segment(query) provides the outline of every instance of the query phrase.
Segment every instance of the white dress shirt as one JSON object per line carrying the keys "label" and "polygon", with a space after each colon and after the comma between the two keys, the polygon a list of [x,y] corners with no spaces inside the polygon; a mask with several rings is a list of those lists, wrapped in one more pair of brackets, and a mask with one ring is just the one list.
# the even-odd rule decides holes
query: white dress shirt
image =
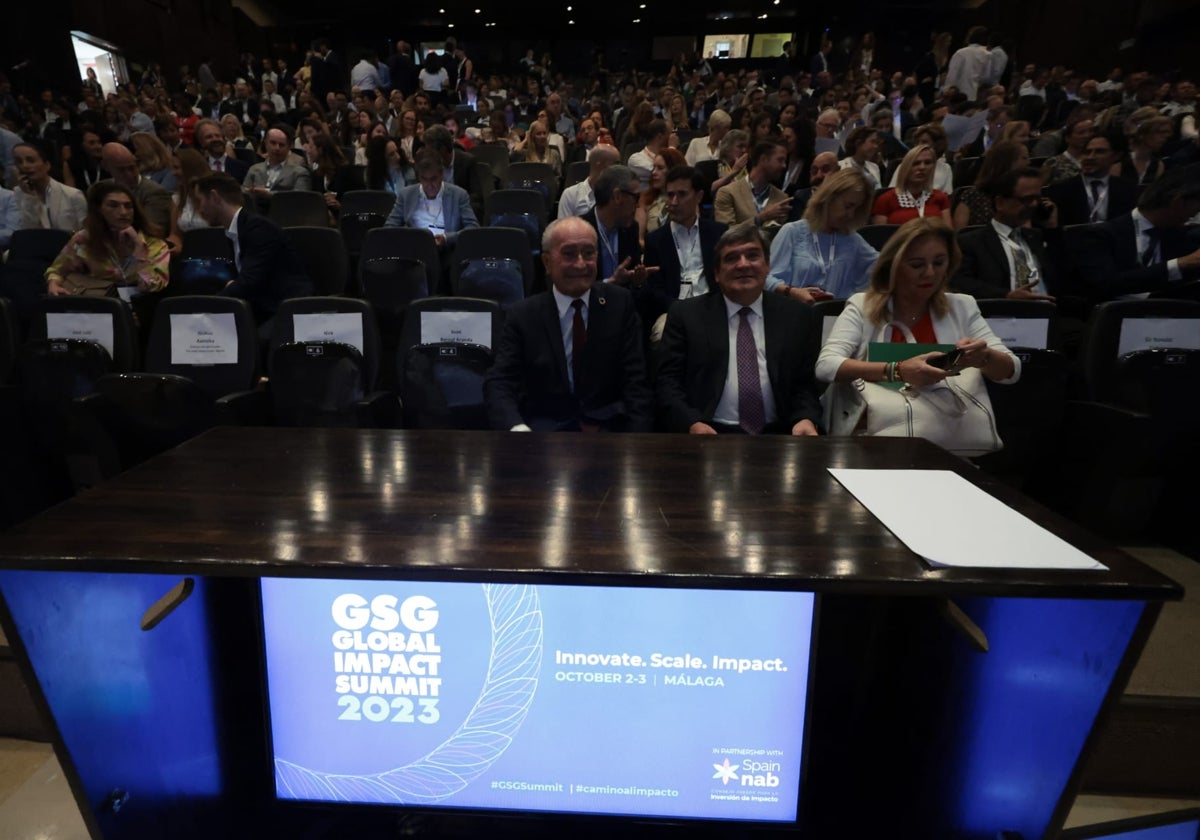
{"label": "white dress shirt", "polygon": [[[1106,172],[1106,174],[1093,176],[1079,175],[1083,182],[1086,199],[1089,207],[1089,222],[1096,222],[1106,221],[1108,217],[1110,175]],[[1101,181],[1098,198],[1094,198],[1092,188],[1093,181]]]}
{"label": "white dress shirt", "polygon": [[240,249],[237,226],[241,208],[239,208],[235,213],[226,232],[226,236],[232,242],[234,254],[235,265],[240,273],[241,269],[240,256]]}
{"label": "white dress shirt", "polygon": [[595,206],[595,198],[593,189],[590,183],[585,179],[563,190],[559,201],[557,218],[561,219],[570,216],[583,216]]}
{"label": "white dress shirt", "polygon": [[[727,314],[729,352],[725,386],[712,418],[715,423],[732,426],[740,425],[738,409],[739,400],[738,379],[737,339],[740,322],[740,312],[743,306],[724,298]],[[775,402],[767,369],[765,349],[765,331],[763,325],[763,303],[761,294],[750,306],[753,314],[748,317],[757,352],[760,386],[763,399],[765,422],[769,425],[777,419]]]}
{"label": "white dress shirt", "polygon": [[434,198],[428,198],[422,191],[409,223],[413,228],[423,228],[431,231],[434,235],[445,234],[445,223],[443,199],[445,185],[443,184]]}
{"label": "white dress shirt", "polygon": [[668,223],[679,261],[681,281],[679,295],[679,299],[686,299],[703,295],[708,292],[708,286],[705,278],[698,221],[698,217],[689,228],[672,221]]}
{"label": "white dress shirt", "polygon": [[574,314],[573,301],[577,299],[582,300],[583,304],[581,312],[585,328],[588,324],[589,310],[587,292],[579,298],[572,298],[562,294],[558,289],[552,286],[552,291],[558,312],[565,357],[567,375],[572,392],[574,392],[573,349],[574,341]]}

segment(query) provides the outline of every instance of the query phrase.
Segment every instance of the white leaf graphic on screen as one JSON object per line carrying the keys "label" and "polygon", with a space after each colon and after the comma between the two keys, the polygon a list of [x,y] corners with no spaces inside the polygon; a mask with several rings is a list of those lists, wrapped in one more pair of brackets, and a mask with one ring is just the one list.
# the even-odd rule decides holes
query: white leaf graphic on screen
{"label": "white leaf graphic on screen", "polygon": [[482,584],[491,622],[492,646],[488,670],[480,696],[458,729],[445,741],[428,754],[404,766],[376,774],[358,776],[318,772],[281,759],[275,761],[279,794],[293,799],[406,804],[432,804],[461,791],[502,756],[525,719],[537,688],[543,645],[542,616],[536,590],[533,586]]}
{"label": "white leaf graphic on screen", "polygon": [[727,757],[722,764],[712,764],[716,771],[712,778],[721,780],[723,785],[727,785],[730,780],[734,780],[738,778],[737,771],[740,765],[736,764],[731,764]]}

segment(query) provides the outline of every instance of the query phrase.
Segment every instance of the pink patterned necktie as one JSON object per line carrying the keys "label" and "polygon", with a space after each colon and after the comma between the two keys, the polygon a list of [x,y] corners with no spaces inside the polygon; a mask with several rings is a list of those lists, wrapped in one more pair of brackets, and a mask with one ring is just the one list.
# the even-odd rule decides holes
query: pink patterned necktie
{"label": "pink patterned necktie", "polygon": [[765,425],[765,416],[759,372],[757,349],[748,316],[754,311],[748,307],[743,307],[739,312],[740,320],[737,337],[738,409],[740,427],[750,434],[759,434]]}

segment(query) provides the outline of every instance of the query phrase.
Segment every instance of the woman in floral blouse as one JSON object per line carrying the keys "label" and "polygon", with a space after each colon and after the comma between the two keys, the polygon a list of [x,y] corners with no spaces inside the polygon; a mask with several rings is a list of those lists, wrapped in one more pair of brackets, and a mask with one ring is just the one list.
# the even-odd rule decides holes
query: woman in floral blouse
{"label": "woman in floral blouse", "polygon": [[76,232],[45,273],[50,295],[86,294],[91,295],[115,295],[117,286],[136,286],[139,292],[157,292],[168,284],[169,248],[156,229],[148,222],[135,198],[124,188],[111,181],[100,181],[88,191],[88,213],[81,231]]}

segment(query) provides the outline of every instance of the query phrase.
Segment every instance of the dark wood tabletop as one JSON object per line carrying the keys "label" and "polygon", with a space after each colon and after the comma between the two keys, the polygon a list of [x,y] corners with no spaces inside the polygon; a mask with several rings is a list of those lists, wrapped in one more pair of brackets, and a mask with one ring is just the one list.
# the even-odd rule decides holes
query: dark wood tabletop
{"label": "dark wood tabletop", "polygon": [[[227,576],[397,577],[730,587],[941,596],[953,594],[1161,600],[1182,597],[1179,585],[931,444],[918,440],[659,435],[605,435],[243,428],[216,429],[0,535],[0,568],[62,569]],[[1109,571],[930,569],[828,474],[827,467],[954,470],[1109,567]],[[930,512],[930,528],[954,511]]]}

